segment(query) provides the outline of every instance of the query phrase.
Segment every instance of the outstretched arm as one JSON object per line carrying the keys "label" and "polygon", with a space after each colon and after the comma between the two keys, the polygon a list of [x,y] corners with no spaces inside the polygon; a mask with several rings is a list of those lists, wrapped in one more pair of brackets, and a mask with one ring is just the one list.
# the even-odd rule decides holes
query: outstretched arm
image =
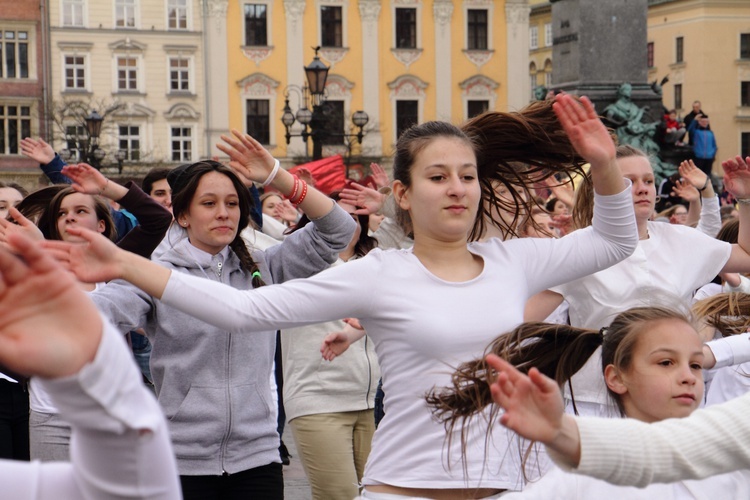
{"label": "outstretched arm", "polygon": [[748,164],[750,157],[743,159],[740,155],[722,162],[722,166],[725,172],[724,181],[725,189],[738,201],[739,225],[738,244],[732,245],[732,250],[729,259],[720,272],[734,272],[745,273],[750,272],[750,168]]}
{"label": "outstretched arm", "polygon": [[119,498],[178,499],[180,494],[177,472],[166,423],[154,398],[145,388],[120,336],[110,325],[104,323],[94,305],[69,274],[64,272],[37,244],[21,235],[9,236],[9,243],[19,257],[0,249],[0,362],[20,373],[37,376],[73,429],[71,463],[32,464],[11,462],[0,465],[0,478],[6,495],[15,498]]}

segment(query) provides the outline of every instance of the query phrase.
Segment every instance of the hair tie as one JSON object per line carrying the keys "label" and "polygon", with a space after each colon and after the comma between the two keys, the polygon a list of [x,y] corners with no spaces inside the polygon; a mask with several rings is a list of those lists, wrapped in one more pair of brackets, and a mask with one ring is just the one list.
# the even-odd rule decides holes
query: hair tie
{"label": "hair tie", "polygon": [[258,271],[256,271],[252,273],[251,277],[253,278],[258,277],[256,278],[261,279],[261,273]]}
{"label": "hair tie", "polygon": [[608,331],[608,327],[602,327],[599,331],[599,335],[603,337],[605,336]]}

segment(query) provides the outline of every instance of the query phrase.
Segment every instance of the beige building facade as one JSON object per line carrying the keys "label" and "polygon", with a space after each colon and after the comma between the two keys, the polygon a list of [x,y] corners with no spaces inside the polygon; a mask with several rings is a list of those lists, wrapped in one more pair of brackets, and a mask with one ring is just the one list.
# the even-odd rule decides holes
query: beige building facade
{"label": "beige building facade", "polygon": [[50,74],[55,149],[59,151],[69,150],[72,162],[79,156],[74,138],[82,132],[67,114],[76,106],[98,111],[105,118],[100,139],[101,146],[107,154],[103,161],[104,166],[116,164],[115,153],[122,150],[125,164],[133,166],[182,163],[206,156],[205,126],[206,100],[203,52],[203,6],[201,0],[54,0],[49,2],[50,36]]}

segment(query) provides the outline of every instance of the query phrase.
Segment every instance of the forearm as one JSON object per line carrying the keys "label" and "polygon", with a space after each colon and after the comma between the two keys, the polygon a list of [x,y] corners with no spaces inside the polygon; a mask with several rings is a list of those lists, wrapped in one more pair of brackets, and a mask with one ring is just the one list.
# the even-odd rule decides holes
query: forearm
{"label": "forearm", "polygon": [[[42,380],[42,384],[50,393],[61,414],[72,427],[71,466],[66,470],[61,470],[58,464],[43,465],[39,473],[40,491],[56,492],[51,496],[87,498],[122,498],[173,499],[180,498],[178,475],[171,447],[168,428],[157,402],[145,387],[120,335],[111,325],[107,324],[94,360],[76,375],[62,379]],[[66,489],[73,485],[80,490],[75,494],[65,495],[58,488]]]}
{"label": "forearm", "polygon": [[[311,220],[321,218],[330,212],[334,204],[333,200],[328,197],[308,184],[307,189],[307,193],[299,206]],[[293,193],[295,186],[295,176],[284,170],[280,170],[273,181],[272,186],[288,197],[292,195],[299,197],[301,193]],[[301,183],[299,189],[302,189]]]}
{"label": "forearm", "polygon": [[624,179],[619,167],[613,156],[606,164],[591,165],[591,176],[595,192],[601,195],[613,195],[621,192],[625,188],[627,184]]}
{"label": "forearm", "polygon": [[169,211],[146,194],[132,181],[128,181],[125,186],[119,186],[127,191],[120,199],[121,206],[135,216],[140,224],[134,228],[118,242],[118,247],[148,258],[164,237],[172,221],[172,215]]}
{"label": "forearm", "polygon": [[[722,226],[719,200],[717,196],[713,195],[709,197],[701,197],[702,204],[698,224],[696,228],[705,234],[713,238],[716,237]],[[710,188],[706,188],[703,192],[707,192]]]}
{"label": "forearm", "polygon": [[747,253],[750,254],[750,204],[746,203],[738,203],[739,223],[738,245]]}
{"label": "forearm", "polygon": [[687,214],[686,225],[690,226],[694,226],[698,224],[701,218],[701,211],[702,205],[699,197],[693,200],[690,200]]}
{"label": "forearm", "polygon": [[73,181],[61,173],[62,169],[66,164],[60,157],[59,155],[55,154],[55,158],[47,164],[40,164],[40,168],[53,184],[71,184]]}
{"label": "forearm", "polygon": [[119,269],[119,273],[118,278],[122,279],[134,285],[156,299],[160,299],[162,296],[172,273],[172,271],[136,254],[123,250],[119,250],[117,258],[117,265]]}

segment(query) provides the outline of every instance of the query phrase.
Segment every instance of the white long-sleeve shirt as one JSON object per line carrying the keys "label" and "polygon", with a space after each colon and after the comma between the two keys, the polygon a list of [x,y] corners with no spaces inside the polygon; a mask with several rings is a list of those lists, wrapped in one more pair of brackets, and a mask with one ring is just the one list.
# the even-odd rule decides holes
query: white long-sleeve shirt
{"label": "white long-sleeve shirt", "polygon": [[597,196],[593,226],[560,239],[520,239],[504,242],[497,239],[469,245],[468,249],[483,260],[483,271],[469,282],[448,282],[432,274],[410,250],[373,251],[363,258],[325,271],[311,278],[242,292],[217,283],[173,272],[162,297],[162,302],[230,332],[244,332],[324,322],[345,317],[358,317],[374,342],[382,372],[386,415],[375,434],[363,481],[367,485],[383,483],[402,487],[443,489],[477,487],[518,489],[523,482],[520,470],[521,454],[516,439],[497,429],[485,448],[486,427],[474,426],[466,446],[467,475],[463,474],[461,437],[456,433],[448,450],[445,427],[434,420],[423,396],[433,387],[448,386],[453,368],[463,361],[479,358],[491,340],[522,322],[524,305],[530,296],[557,283],[565,282],[614,264],[634,250],[637,238],[630,187],[615,196]]}
{"label": "white long-sleeve shirt", "polygon": [[[750,393],[725,403],[698,410],[687,418],[665,420],[651,425],[632,419],[606,419],[587,417],[577,418],[581,448],[581,459],[578,467],[574,472],[605,480],[610,483],[643,487],[654,482],[670,482],[687,479],[699,479],[714,475],[750,468],[750,421],[747,417],[750,412]],[[561,467],[566,468],[565,462],[550,451],[550,455]]]}
{"label": "white long-sleeve shirt", "polygon": [[179,480],[166,422],[155,398],[143,385],[141,377],[122,337],[107,320],[103,318],[105,327],[94,361],[83,367],[77,375],[58,379],[38,379],[40,384],[50,395],[59,412],[73,427],[70,463],[0,461],[0,496],[15,500],[64,499],[139,499],[168,500],[181,498]]}

